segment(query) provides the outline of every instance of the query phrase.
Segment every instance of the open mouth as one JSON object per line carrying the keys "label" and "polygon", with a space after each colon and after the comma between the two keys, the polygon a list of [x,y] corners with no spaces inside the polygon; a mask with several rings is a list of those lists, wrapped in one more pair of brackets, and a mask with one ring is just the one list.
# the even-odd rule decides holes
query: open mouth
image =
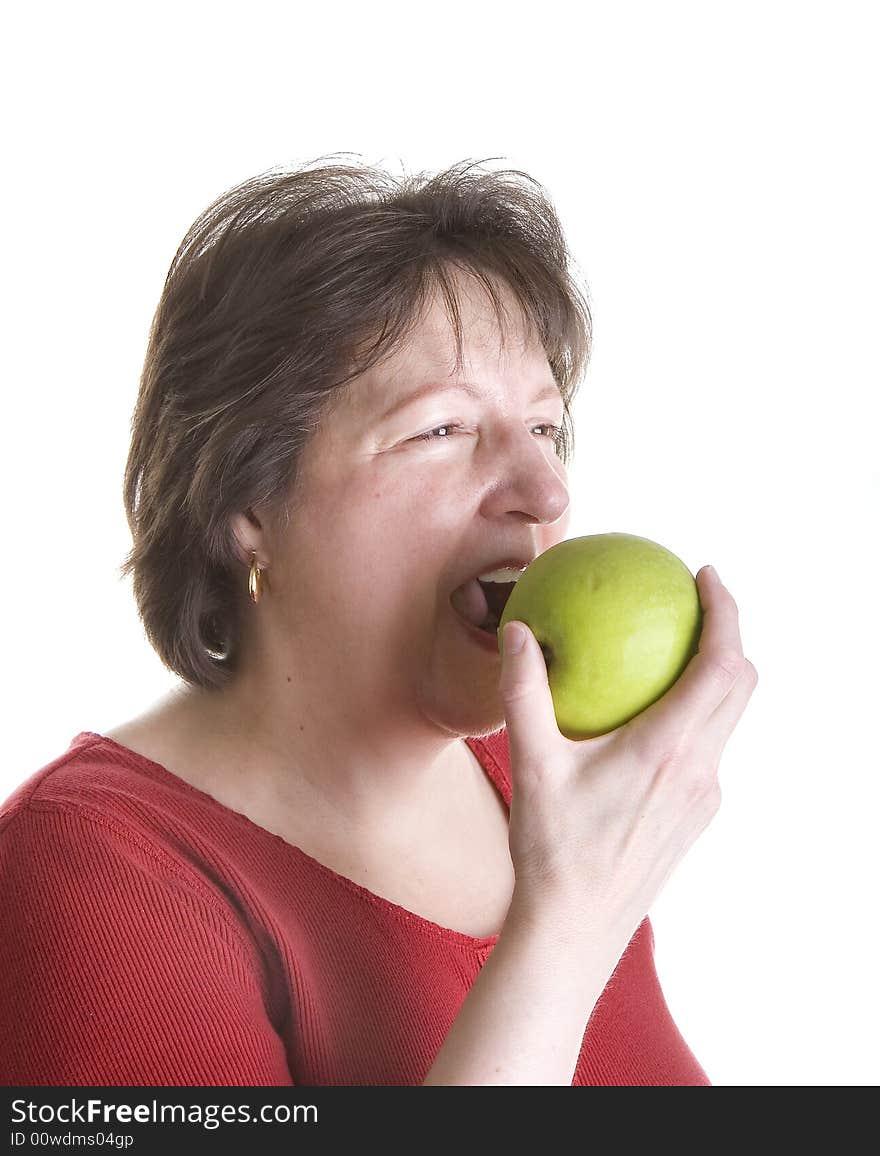
{"label": "open mouth", "polygon": [[499,626],[500,620],[509,597],[516,583],[512,581],[506,582],[482,581],[478,579],[484,593],[488,608],[487,618],[480,624],[478,628],[488,633],[496,634]]}
{"label": "open mouth", "polygon": [[492,578],[472,578],[457,588],[450,597],[453,608],[468,623],[492,637],[496,636],[502,613],[519,576],[513,570],[493,573]]}

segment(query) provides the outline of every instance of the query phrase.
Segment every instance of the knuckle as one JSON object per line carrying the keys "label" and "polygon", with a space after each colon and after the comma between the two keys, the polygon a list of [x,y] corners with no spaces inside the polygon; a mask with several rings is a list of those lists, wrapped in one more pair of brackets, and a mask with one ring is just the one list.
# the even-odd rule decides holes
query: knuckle
{"label": "knuckle", "polygon": [[523,679],[503,683],[500,689],[502,700],[507,704],[511,704],[520,702],[526,699],[530,696],[531,690],[529,683]]}
{"label": "knuckle", "polygon": [[662,728],[655,724],[633,726],[634,722],[644,722],[637,716],[624,733],[628,750],[632,757],[639,763],[647,763],[671,774],[685,762],[688,745],[688,736],[680,726],[673,728]]}
{"label": "knuckle", "polygon": [[688,778],[686,788],[687,802],[701,812],[705,811],[713,815],[720,807],[721,793],[716,773],[714,767],[703,767]]}
{"label": "knuckle", "polygon": [[706,794],[706,801],[710,814],[715,815],[720,808],[722,800],[722,791],[716,778]]}
{"label": "knuckle", "polygon": [[739,609],[735,598],[728,587],[722,585],[721,590],[721,595],[726,602],[728,606],[734,613],[738,615]]}
{"label": "knuckle", "polygon": [[729,684],[740,678],[746,671],[748,664],[742,653],[733,649],[727,649],[720,652],[714,657],[710,668],[713,675],[720,683]]}

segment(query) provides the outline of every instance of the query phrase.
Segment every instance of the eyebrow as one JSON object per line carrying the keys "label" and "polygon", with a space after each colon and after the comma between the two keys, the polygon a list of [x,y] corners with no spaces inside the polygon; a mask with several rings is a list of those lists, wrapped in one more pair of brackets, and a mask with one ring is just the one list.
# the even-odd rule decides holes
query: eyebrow
{"label": "eyebrow", "polygon": [[[483,396],[481,391],[471,383],[465,381],[461,382],[449,382],[441,384],[427,383],[411,393],[393,403],[380,417],[379,421],[383,422],[404,408],[424,398],[454,392],[464,393],[473,398],[478,399]],[[562,397],[561,392],[556,385],[546,384],[532,399],[532,404],[543,401],[557,399]]]}

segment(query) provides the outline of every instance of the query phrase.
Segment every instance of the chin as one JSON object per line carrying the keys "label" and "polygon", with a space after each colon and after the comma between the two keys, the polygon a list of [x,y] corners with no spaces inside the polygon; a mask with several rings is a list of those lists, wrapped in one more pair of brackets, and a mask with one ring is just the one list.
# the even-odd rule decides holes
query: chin
{"label": "chin", "polygon": [[426,641],[425,660],[420,670],[416,670],[411,684],[416,706],[422,717],[451,736],[480,738],[495,733],[505,726],[506,722],[500,688],[501,661],[477,648],[457,629],[451,632],[445,623],[442,630]]}
{"label": "chin", "polygon": [[419,697],[418,704],[424,717],[438,727],[457,737],[470,737],[483,738],[500,730],[506,723],[502,700],[497,690],[493,693],[468,698],[462,694],[455,696],[451,694],[442,699],[435,695],[428,697]]}

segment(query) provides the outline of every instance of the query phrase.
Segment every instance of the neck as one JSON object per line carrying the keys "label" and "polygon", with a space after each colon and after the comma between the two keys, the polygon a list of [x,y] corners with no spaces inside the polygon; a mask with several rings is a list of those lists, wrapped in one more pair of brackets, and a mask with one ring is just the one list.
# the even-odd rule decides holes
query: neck
{"label": "neck", "polygon": [[358,826],[408,825],[411,817],[462,793],[475,779],[475,760],[461,736],[444,731],[426,719],[382,709],[373,699],[361,712],[347,693],[343,710],[339,701],[310,694],[307,686],[286,679],[282,682],[243,676],[224,690],[209,692],[187,687],[172,693],[165,710],[173,716],[184,749],[209,778],[208,787],[221,785],[267,807],[319,807]]}

